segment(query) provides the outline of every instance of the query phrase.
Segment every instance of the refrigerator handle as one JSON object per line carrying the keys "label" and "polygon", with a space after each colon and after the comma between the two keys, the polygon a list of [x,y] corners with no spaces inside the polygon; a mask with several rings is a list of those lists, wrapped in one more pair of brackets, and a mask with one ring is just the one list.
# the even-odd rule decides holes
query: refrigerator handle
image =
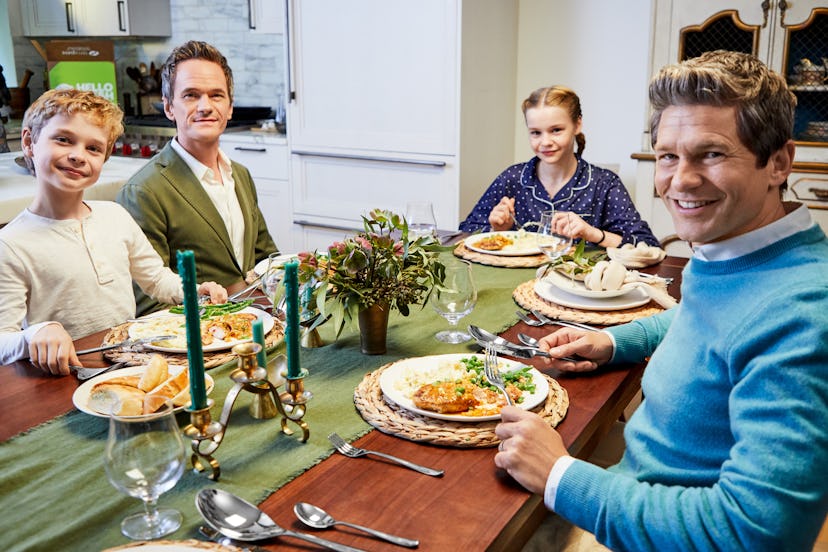
{"label": "refrigerator handle", "polygon": [[296,92],[294,88],[293,38],[293,26],[292,15],[293,11],[292,6],[293,0],[286,0],[285,5],[285,39],[286,61],[286,102],[290,103],[296,100]]}

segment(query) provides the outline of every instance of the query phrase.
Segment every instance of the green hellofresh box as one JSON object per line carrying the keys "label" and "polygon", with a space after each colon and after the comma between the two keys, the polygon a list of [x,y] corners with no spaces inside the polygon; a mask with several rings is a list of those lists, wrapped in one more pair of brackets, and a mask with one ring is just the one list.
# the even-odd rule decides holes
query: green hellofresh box
{"label": "green hellofresh box", "polygon": [[114,57],[114,47],[112,41],[102,40],[55,40],[46,43],[47,66],[49,86],[52,90],[61,87],[68,87],[91,91],[117,104],[117,87]]}

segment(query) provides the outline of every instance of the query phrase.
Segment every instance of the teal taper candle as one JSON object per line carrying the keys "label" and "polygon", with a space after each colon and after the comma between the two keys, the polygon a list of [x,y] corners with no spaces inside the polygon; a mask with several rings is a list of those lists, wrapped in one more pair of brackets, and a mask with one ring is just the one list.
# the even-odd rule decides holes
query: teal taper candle
{"label": "teal taper candle", "polygon": [[206,408],[207,404],[205,382],[205,374],[201,335],[201,331],[197,291],[195,262],[193,250],[177,251],[177,260],[178,272],[181,277],[184,295],[184,309],[186,325],[187,347],[187,354],[189,366],[189,376],[191,400],[191,410],[198,410]]}
{"label": "teal taper candle", "polygon": [[262,347],[257,355],[257,361],[260,367],[266,368],[267,364],[263,323],[261,318],[257,318],[252,325],[252,331],[253,341]]}
{"label": "teal taper candle", "polygon": [[287,378],[296,378],[300,377],[301,373],[299,358],[300,349],[299,338],[299,312],[298,289],[298,262],[294,260],[287,262],[284,266],[285,272],[284,281],[286,288],[286,320],[285,337],[287,352]]}

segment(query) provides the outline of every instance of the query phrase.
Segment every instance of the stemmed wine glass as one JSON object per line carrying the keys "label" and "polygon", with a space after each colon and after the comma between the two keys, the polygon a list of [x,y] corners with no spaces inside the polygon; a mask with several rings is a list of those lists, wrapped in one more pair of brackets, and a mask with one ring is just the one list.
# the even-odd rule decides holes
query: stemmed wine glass
{"label": "stemmed wine glass", "polygon": [[[566,233],[560,232],[559,223],[555,221],[555,216],[556,212],[554,210],[542,212],[536,235],[536,242],[538,247],[550,261],[555,261],[563,255],[571,248],[573,241],[572,237]],[[568,225],[568,212],[564,212],[565,225]]]}
{"label": "stemmed wine glass", "polygon": [[432,203],[425,201],[407,202],[405,219],[408,223],[410,238],[415,239],[424,236],[435,236],[437,225]]}
{"label": "stemmed wine glass", "polygon": [[176,530],[181,526],[182,516],[176,509],[157,509],[157,501],[160,495],[172,488],[182,476],[186,460],[186,454],[182,437],[176,421],[172,404],[166,400],[159,410],[153,414],[125,417],[111,415],[104,461],[105,470],[110,483],[123,493],[141,499],[144,504],[144,512],[128,516],[121,522],[121,530],[124,535],[135,540],[149,540],[159,538]]}
{"label": "stemmed wine glass", "polygon": [[470,340],[471,336],[457,328],[457,324],[460,319],[472,312],[477,300],[477,291],[472,276],[471,264],[467,261],[457,261],[456,263],[445,267],[445,278],[442,284],[437,286],[431,300],[434,310],[448,321],[451,327],[447,330],[440,331],[435,335],[436,339],[448,343],[457,344]]}
{"label": "stemmed wine glass", "polygon": [[271,253],[268,258],[267,267],[261,279],[262,290],[272,303],[273,309],[273,315],[278,317],[280,313],[276,313],[279,296],[283,291],[283,287],[281,283],[284,277],[284,257],[279,253]]}

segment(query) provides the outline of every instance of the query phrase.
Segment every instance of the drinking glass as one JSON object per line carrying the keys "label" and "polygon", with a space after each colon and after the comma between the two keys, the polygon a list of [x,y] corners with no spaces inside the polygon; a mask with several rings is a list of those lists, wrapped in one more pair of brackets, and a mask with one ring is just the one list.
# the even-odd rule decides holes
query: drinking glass
{"label": "drinking glass", "polygon": [[[536,242],[538,247],[550,261],[555,261],[568,251],[572,247],[573,240],[571,236],[557,231],[555,220],[555,210],[542,212],[536,235]],[[565,223],[569,221],[568,212],[563,212],[565,219]]]}
{"label": "drinking glass", "polygon": [[111,414],[104,463],[108,479],[120,492],[141,499],[144,504],[144,512],[128,516],[121,522],[121,530],[124,535],[135,540],[149,540],[159,538],[179,529],[183,517],[176,509],[157,509],[157,501],[160,495],[172,488],[183,474],[186,456],[183,440],[175,418],[172,404],[167,400],[158,412],[140,416],[122,417]]}
{"label": "drinking glass", "polygon": [[447,330],[440,331],[435,336],[439,341],[455,344],[462,343],[471,339],[470,335],[457,328],[458,321],[465,316],[472,312],[477,300],[477,292],[472,275],[471,264],[467,261],[457,261],[456,264],[446,266],[444,283],[437,286],[432,296],[431,302],[434,310],[448,321],[451,327]]}
{"label": "drinking glass", "polygon": [[283,293],[284,288],[281,284],[284,277],[284,257],[279,253],[271,253],[268,258],[267,266],[261,280],[262,292],[271,300],[273,309],[273,315],[278,317],[277,307],[280,295]]}
{"label": "drinking glass", "polygon": [[432,236],[436,234],[437,224],[432,204],[426,201],[408,202],[407,205],[405,218],[408,223],[410,238],[415,239],[424,236]]}

